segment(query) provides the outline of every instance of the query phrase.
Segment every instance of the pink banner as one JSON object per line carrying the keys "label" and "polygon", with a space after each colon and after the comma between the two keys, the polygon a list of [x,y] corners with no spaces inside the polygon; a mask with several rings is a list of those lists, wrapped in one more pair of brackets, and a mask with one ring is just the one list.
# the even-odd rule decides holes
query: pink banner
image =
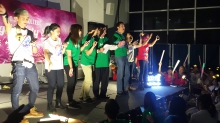
{"label": "pink banner", "polygon": [[[76,16],[76,14],[65,11],[57,10],[55,9],[38,6],[31,4],[23,3],[16,0],[2,0],[1,2],[5,7],[9,16],[9,21],[14,27],[16,23],[13,17],[13,12],[18,8],[23,8],[29,11],[29,22],[27,26],[27,28],[33,31],[34,32],[34,36],[38,39],[37,42],[38,51],[35,55],[34,53],[35,62],[42,62],[44,61],[43,50],[42,46],[44,41],[43,32],[44,28],[52,23],[56,23],[60,25],[61,29],[61,33],[60,36],[61,40],[63,40],[67,37],[69,33],[70,25],[73,24],[77,23]],[[5,28],[1,18],[0,20],[0,64],[6,63],[10,63],[11,61],[11,55],[8,48],[7,41],[7,36],[5,33]]]}

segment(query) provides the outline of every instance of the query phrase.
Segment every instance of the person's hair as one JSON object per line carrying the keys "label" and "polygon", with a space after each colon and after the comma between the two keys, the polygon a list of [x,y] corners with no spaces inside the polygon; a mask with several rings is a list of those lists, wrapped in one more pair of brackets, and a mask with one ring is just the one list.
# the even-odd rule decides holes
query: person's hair
{"label": "person's hair", "polygon": [[144,101],[144,107],[145,109],[149,108],[153,111],[155,111],[157,106],[156,99],[156,97],[154,93],[152,92],[148,92],[145,94]]}
{"label": "person's hair", "polygon": [[26,9],[22,8],[19,8],[14,11],[14,16],[17,17],[25,13],[29,13],[28,12]]}
{"label": "person's hair", "polygon": [[141,36],[142,42],[146,41],[147,39],[148,41],[149,35],[150,34],[143,34],[145,35]]}
{"label": "person's hair", "polygon": [[185,110],[186,112],[186,103],[184,99],[180,97],[173,97],[170,103],[169,110],[169,114],[172,115],[176,115],[181,117],[185,117],[186,115]]}
{"label": "person's hair", "polygon": [[100,24],[99,28],[100,30],[100,37],[104,32],[104,28],[107,27],[103,24]]}
{"label": "person's hair", "polygon": [[118,27],[122,24],[125,24],[123,22],[119,22],[117,23],[116,24],[116,29]]}
{"label": "person's hair", "polygon": [[79,24],[72,24],[70,28],[70,32],[66,39],[65,38],[65,42],[68,42],[69,38],[71,39],[73,44],[77,44],[80,37],[79,35],[79,31],[83,30],[82,29],[82,26]]}
{"label": "person's hair", "polygon": [[108,117],[109,118],[115,120],[119,112],[120,107],[119,106],[116,100],[112,99],[109,99],[106,104],[105,107],[105,113]]}
{"label": "person's hair", "polygon": [[88,26],[88,32],[92,32],[90,31],[95,30],[98,28],[98,24],[94,22],[92,24],[91,22]]}
{"label": "person's hair", "polygon": [[57,28],[61,28],[60,27],[58,24],[54,23],[53,23],[49,26],[47,26],[45,27],[43,35],[45,36],[49,34],[51,32],[49,31],[53,31],[57,29]]}
{"label": "person's hair", "polygon": [[211,95],[209,94],[202,94],[204,95],[200,95],[198,98],[198,102],[202,103],[201,104],[201,108],[204,110],[207,110],[211,116],[212,117],[216,117],[217,113],[216,107],[215,106],[212,101]]}

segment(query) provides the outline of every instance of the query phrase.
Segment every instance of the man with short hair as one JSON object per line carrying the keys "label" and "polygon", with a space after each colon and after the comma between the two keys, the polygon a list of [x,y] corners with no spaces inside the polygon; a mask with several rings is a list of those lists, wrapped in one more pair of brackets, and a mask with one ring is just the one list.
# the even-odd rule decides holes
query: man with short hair
{"label": "man with short hair", "polygon": [[[31,109],[29,114],[24,117],[27,118],[36,118],[43,117],[43,113],[39,113],[35,111],[35,107],[34,106],[37,96],[39,90],[39,86],[38,75],[34,61],[33,53],[37,53],[37,48],[35,43],[36,39],[34,39],[33,32],[27,29],[26,26],[28,22],[29,16],[29,15],[28,11],[22,8],[17,9],[14,13],[15,19],[17,23],[15,27],[12,27],[8,20],[8,16],[5,8],[1,3],[0,5],[0,14],[2,17],[3,22],[5,26],[7,35],[8,35],[8,47],[12,55],[13,73],[13,84],[11,97],[11,101],[13,110],[15,110],[19,108],[19,96],[22,90],[23,83],[25,78],[28,80],[30,88],[29,101],[28,105]],[[24,119],[23,119],[22,123],[28,123],[28,120]]]}
{"label": "man with short hair", "polygon": [[[123,45],[125,46],[120,47],[115,50],[115,59],[117,66],[117,94],[120,95],[124,94],[127,95],[128,91],[128,83],[130,75],[129,64],[128,65],[127,52],[127,44]],[[113,36],[113,43],[117,45],[118,43],[126,41],[125,40],[125,38],[123,34],[125,30],[125,27],[123,22],[119,22],[116,24],[117,30]]]}

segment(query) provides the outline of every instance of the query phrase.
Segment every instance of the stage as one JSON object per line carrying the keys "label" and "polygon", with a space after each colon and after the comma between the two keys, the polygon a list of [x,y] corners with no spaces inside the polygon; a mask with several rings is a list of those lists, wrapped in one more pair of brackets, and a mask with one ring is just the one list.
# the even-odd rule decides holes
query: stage
{"label": "stage", "polygon": [[[125,112],[132,109],[137,107],[143,105],[143,102],[145,93],[149,91],[154,92],[157,97],[158,100],[163,99],[167,98],[166,97],[181,93],[182,91],[186,89],[186,88],[181,87],[159,86],[155,86],[151,88],[148,88],[142,91],[140,90],[134,91],[130,91],[128,96],[117,96],[116,87],[116,82],[112,81],[111,80],[108,87],[107,96],[108,94],[111,98],[116,99],[120,106],[120,110],[121,112]],[[79,119],[87,123],[95,123],[102,120],[106,119],[106,117],[104,113],[104,107],[107,100],[99,100],[95,102],[97,103],[91,104],[85,104],[81,103],[80,105],[83,109],[65,109],[67,110],[58,109],[58,114],[66,117]],[[0,122],[6,119],[8,114],[11,112],[10,91],[12,90],[0,90],[0,115],[1,117]],[[46,110],[47,106],[47,84],[41,84],[40,86],[40,90],[36,102],[36,106],[38,111],[44,112],[45,117],[48,117],[48,114]],[[29,87],[28,85],[24,85],[23,90],[20,96],[20,104],[27,104],[28,101]],[[82,82],[80,79],[76,86],[75,94],[74,99],[78,101],[78,96],[79,98]],[[67,101],[66,88],[66,86],[63,91],[63,94],[62,99],[64,103],[64,105]],[[40,119],[29,119],[29,123],[38,123],[36,122]],[[93,94],[91,90],[90,95],[93,99]],[[137,85],[137,83],[134,83],[135,88]],[[55,94],[54,97],[55,99]]]}

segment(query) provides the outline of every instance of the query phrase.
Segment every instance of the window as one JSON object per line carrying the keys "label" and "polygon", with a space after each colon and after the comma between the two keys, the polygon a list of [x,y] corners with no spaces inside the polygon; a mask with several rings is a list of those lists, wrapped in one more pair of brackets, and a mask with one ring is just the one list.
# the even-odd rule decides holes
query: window
{"label": "window", "polygon": [[210,67],[212,67],[212,71],[213,69],[215,72],[215,68],[213,68],[219,65],[219,46],[217,45],[206,45],[206,60],[207,68]]}
{"label": "window", "polygon": [[194,28],[194,10],[189,10],[185,11],[170,11],[169,14],[169,28],[172,29],[187,28]]}
{"label": "window", "polygon": [[157,29],[167,29],[167,12],[154,12],[148,13],[148,12],[144,14],[144,30]]}
{"label": "window", "polygon": [[156,43],[167,43],[167,31],[158,31],[154,32],[144,32],[149,34],[152,33],[153,33],[153,35],[150,41],[151,42],[153,42],[158,34],[159,37],[160,35],[160,40]]}
{"label": "window", "polygon": [[211,9],[197,10],[197,18],[196,16],[197,20],[196,18],[197,22],[197,28],[201,28],[214,27],[220,27],[220,18],[219,14],[220,12],[220,8],[216,9]]}
{"label": "window", "polygon": [[215,6],[220,6],[220,0],[197,0],[197,7],[202,7]]}
{"label": "window", "polygon": [[194,45],[190,45],[190,67],[194,67],[192,66],[196,64],[199,68],[200,67],[199,60],[199,55],[202,63],[203,59],[203,49],[204,45],[195,44],[197,45],[192,44]]}
{"label": "window", "polygon": [[[167,0],[144,0],[144,9],[145,11],[152,10],[156,10],[167,9]],[[135,1],[137,0],[133,0]]]}
{"label": "window", "polygon": [[173,9],[184,8],[194,8],[194,0],[169,0],[169,9]]}
{"label": "window", "polygon": [[186,44],[193,44],[194,42],[194,37],[193,39],[194,35],[194,31],[192,30],[188,30],[190,31],[169,31],[169,35],[168,40],[169,43]]}
{"label": "window", "polygon": [[130,30],[142,30],[142,13],[132,13],[134,14],[129,14],[129,24]]}
{"label": "window", "polygon": [[134,42],[135,40],[139,40],[140,39],[139,34],[140,36],[140,32],[130,32],[130,33],[133,37]]}
{"label": "window", "polygon": [[220,35],[220,29],[216,30],[218,29],[214,30],[197,30],[196,33],[196,43],[199,44],[220,44],[219,33]]}
{"label": "window", "polygon": [[130,0],[129,3],[129,11],[131,12],[138,11],[142,11],[142,0]]}

